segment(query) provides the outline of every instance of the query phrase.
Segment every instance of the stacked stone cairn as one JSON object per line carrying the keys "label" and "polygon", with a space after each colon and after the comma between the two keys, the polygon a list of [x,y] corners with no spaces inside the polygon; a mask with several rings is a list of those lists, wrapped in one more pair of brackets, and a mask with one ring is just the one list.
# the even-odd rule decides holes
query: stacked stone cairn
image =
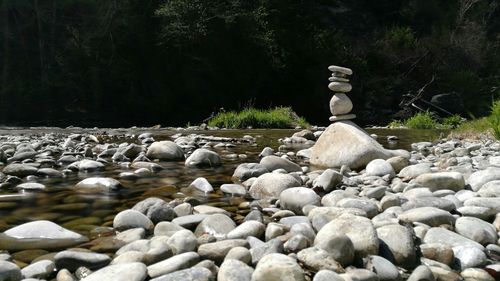
{"label": "stacked stone cairn", "polygon": [[329,89],[335,93],[330,101],[330,110],[333,116],[330,117],[330,121],[333,122],[344,120],[350,120],[355,118],[356,116],[350,113],[353,107],[352,101],[350,99],[346,94],[352,90],[352,86],[349,82],[348,76],[352,75],[352,70],[348,68],[333,65],[328,68],[332,72],[332,76],[328,79],[331,81],[328,86]]}

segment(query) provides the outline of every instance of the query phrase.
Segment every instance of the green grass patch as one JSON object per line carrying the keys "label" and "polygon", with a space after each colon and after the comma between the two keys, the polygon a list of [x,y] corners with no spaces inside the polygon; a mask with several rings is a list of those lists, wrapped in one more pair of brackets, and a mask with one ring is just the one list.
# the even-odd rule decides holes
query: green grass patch
{"label": "green grass patch", "polygon": [[468,138],[475,139],[486,137],[493,137],[500,140],[500,100],[499,100],[492,103],[490,115],[486,117],[471,120],[461,124],[452,132],[451,136],[461,138]]}
{"label": "green grass patch", "polygon": [[500,140],[500,100],[496,101],[495,101],[491,107],[491,114],[488,118],[488,122],[491,127],[493,131],[493,136],[494,134],[495,138]]}
{"label": "green grass patch", "polygon": [[432,115],[430,112],[426,111],[427,112],[421,112],[416,114],[408,119],[404,122],[405,126],[409,128],[410,129],[434,129],[438,128],[439,123],[438,122]]}
{"label": "green grass patch", "polygon": [[289,107],[275,107],[277,108],[266,110],[262,110],[254,108],[246,108],[239,112],[232,111],[228,112],[221,112],[208,121],[208,125],[214,127],[218,127],[232,129],[244,129],[249,127],[256,128],[294,128],[298,126],[305,128],[310,126],[304,118],[300,117]]}

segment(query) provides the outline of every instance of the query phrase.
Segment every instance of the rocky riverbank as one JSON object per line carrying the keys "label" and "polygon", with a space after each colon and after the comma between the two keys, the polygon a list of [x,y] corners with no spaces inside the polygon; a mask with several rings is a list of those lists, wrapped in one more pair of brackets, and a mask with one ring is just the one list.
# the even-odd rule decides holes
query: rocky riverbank
{"label": "rocky riverbank", "polygon": [[[244,280],[264,281],[289,280],[496,280],[500,271],[500,198],[500,142],[491,141],[443,140],[435,143],[423,142],[413,144],[411,152],[384,160],[373,160],[363,170],[355,171],[346,166],[336,169],[318,170],[308,164],[310,149],[322,132],[302,131],[281,140],[282,147],[264,147],[258,157],[230,148],[258,145],[254,136],[230,138],[178,133],[165,140],[157,141],[153,132],[134,135],[80,134],[49,134],[25,136],[3,136],[0,140],[0,161],[5,164],[0,175],[1,184],[0,209],[22,214],[15,206],[43,193],[44,202],[57,199],[50,196],[57,191],[57,184],[72,179],[71,196],[36,219],[26,218],[24,223],[12,225],[8,223],[0,237],[0,280]],[[138,188],[145,179],[158,178],[163,181],[176,162],[189,171],[201,172],[185,187]],[[234,171],[232,179],[224,177],[215,185],[213,176],[228,166]],[[128,208],[116,207],[113,197],[122,196],[134,203]],[[83,218],[70,215],[83,207],[92,215]],[[232,168],[230,159],[252,160]],[[66,219],[59,219],[58,208],[64,210]]]}

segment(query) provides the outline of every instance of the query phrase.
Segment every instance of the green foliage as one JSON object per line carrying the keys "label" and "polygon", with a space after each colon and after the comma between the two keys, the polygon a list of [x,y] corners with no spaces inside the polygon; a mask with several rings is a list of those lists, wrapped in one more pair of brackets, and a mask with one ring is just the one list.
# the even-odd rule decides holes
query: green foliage
{"label": "green foliage", "polygon": [[448,117],[447,117],[442,120],[442,125],[446,127],[447,128],[457,128],[463,122],[463,118],[461,116],[457,115],[453,115]]}
{"label": "green foliage", "polygon": [[388,125],[389,128],[399,128],[404,127],[404,125],[402,121],[398,120],[392,120]]}
{"label": "green foliage", "polygon": [[386,38],[391,45],[404,48],[409,48],[413,47],[416,41],[414,32],[413,31],[410,27],[404,27],[396,26],[387,31]]}
{"label": "green foliage", "polygon": [[493,136],[494,134],[495,138],[500,140],[500,100],[496,101],[495,101],[491,107],[491,114],[488,118],[488,122],[491,127],[493,131]]}
{"label": "green foliage", "polygon": [[216,116],[209,120],[208,125],[214,127],[219,127],[233,129],[244,129],[249,127],[256,128],[295,128],[296,126],[309,127],[309,125],[304,118],[300,117],[289,107],[278,107],[268,110],[262,110],[254,108],[246,108],[239,112],[223,112],[216,115]]}
{"label": "green foliage", "polygon": [[427,112],[421,112],[416,114],[412,117],[411,117],[404,122],[405,126],[411,129],[434,129],[438,128],[439,123],[437,121],[432,115],[430,112],[426,111]]}

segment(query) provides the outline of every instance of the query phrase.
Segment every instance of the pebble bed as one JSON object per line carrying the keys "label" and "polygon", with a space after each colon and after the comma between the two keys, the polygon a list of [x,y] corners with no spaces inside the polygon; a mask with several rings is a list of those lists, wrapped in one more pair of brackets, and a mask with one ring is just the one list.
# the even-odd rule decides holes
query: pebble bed
{"label": "pebble bed", "polygon": [[[23,210],[37,198],[37,203],[65,202],[22,222],[4,220],[0,237],[0,280],[108,280],[224,280],[274,281],[279,280],[500,280],[500,142],[491,140],[461,140],[445,139],[435,142],[415,142],[406,156],[372,160],[362,171],[354,171],[345,166],[338,169],[317,169],[308,165],[309,149],[323,132],[303,130],[281,140],[282,147],[265,147],[258,157],[242,153],[227,153],[229,148],[237,146],[257,146],[257,138],[249,135],[238,138],[215,137],[198,134],[175,134],[167,140],[157,141],[151,132],[127,137],[128,143],[117,137],[85,133],[66,136],[51,134],[28,136],[3,136],[0,140],[0,162],[5,163],[0,174],[0,210],[9,210],[18,218],[23,216]],[[186,169],[196,171],[198,176],[182,189],[174,188],[176,174],[169,174],[169,163],[183,163]],[[55,184],[70,179],[72,193],[58,193],[58,199],[50,196]],[[148,192],[152,177],[165,184]],[[217,171],[232,169],[232,177],[216,177]],[[116,197],[130,198],[130,204],[116,206]],[[110,176],[109,167],[120,167],[118,176]],[[238,159],[239,165],[228,164],[230,159]],[[286,147],[300,148],[295,153]],[[83,208],[88,216],[80,217]],[[67,215],[61,219],[61,211]]]}

